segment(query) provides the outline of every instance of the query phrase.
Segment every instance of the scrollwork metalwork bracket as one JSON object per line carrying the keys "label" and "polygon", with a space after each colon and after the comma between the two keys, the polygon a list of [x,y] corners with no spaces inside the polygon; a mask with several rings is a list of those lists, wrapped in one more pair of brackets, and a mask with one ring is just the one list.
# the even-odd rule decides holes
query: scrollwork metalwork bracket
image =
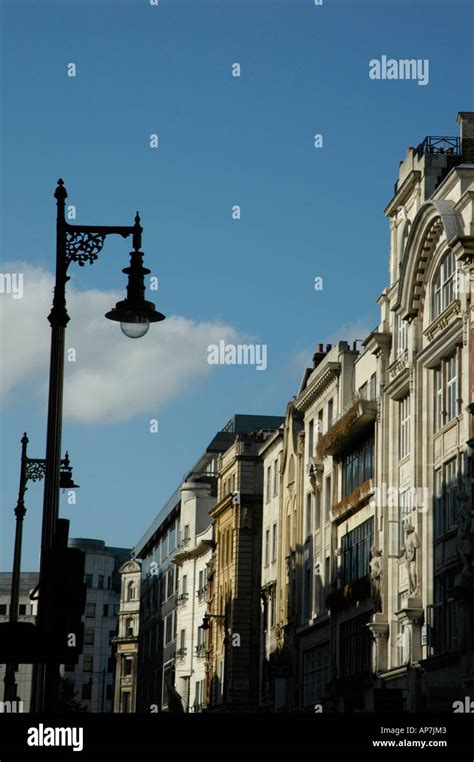
{"label": "scrollwork metalwork bracket", "polygon": [[102,249],[105,240],[106,234],[91,232],[86,232],[68,231],[66,235],[66,264],[68,267],[71,262],[77,262],[82,268],[87,261],[91,265],[98,259],[98,255]]}
{"label": "scrollwork metalwork bracket", "polygon": [[32,481],[39,481],[43,479],[45,475],[46,467],[46,461],[43,459],[34,459],[26,458],[26,474],[27,480]]}

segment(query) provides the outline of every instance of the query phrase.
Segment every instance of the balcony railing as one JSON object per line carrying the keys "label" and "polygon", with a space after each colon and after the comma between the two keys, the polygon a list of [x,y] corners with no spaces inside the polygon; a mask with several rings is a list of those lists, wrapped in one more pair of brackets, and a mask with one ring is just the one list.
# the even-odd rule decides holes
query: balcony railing
{"label": "balcony railing", "polygon": [[179,660],[183,660],[187,653],[187,649],[185,648],[181,648],[176,650],[176,658]]}
{"label": "balcony railing", "polygon": [[196,655],[198,658],[202,658],[206,656],[206,652],[207,650],[206,645],[207,644],[203,643],[202,644],[198,644],[195,648],[196,652]]}
{"label": "balcony railing", "polygon": [[461,151],[460,137],[440,136],[427,136],[418,146],[416,150],[421,154],[439,154],[460,155]]}
{"label": "balcony railing", "polygon": [[184,604],[186,603],[189,597],[189,595],[186,591],[185,593],[181,593],[178,597],[178,603],[183,605]]}

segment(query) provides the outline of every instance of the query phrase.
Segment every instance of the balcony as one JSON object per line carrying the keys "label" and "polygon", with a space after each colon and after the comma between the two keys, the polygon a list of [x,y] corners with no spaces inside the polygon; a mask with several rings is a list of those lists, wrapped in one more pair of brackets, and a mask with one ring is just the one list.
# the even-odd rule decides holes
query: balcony
{"label": "balcony", "polygon": [[331,508],[332,517],[336,522],[346,518],[354,513],[364,504],[369,500],[367,499],[374,494],[374,487],[372,479],[368,479],[357,487],[348,495]]}
{"label": "balcony", "polygon": [[377,413],[377,404],[376,400],[356,399],[350,408],[336,421],[332,427],[319,441],[317,445],[316,451],[319,458],[336,455],[351,445],[369,425],[375,421]]}
{"label": "balcony", "polygon": [[188,601],[189,596],[187,592],[183,593],[181,593],[178,597],[178,604],[182,606],[183,605]]}
{"label": "balcony", "polygon": [[197,594],[199,602],[206,602],[207,600],[207,585],[199,589],[198,588]]}
{"label": "balcony", "polygon": [[197,658],[204,658],[206,655],[207,650],[205,642],[200,644],[198,644],[195,648]]}
{"label": "balcony", "polygon": [[183,660],[187,653],[187,649],[183,647],[184,648],[177,649],[176,652],[176,659],[179,660]]}

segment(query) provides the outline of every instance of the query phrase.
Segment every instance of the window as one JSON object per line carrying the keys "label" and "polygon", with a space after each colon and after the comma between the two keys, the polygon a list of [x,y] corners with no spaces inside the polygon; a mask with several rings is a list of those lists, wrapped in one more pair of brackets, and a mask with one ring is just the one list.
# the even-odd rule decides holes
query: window
{"label": "window", "polygon": [[27,612],[27,608],[26,604],[19,604],[19,616],[26,616]]}
{"label": "window", "polygon": [[272,562],[276,560],[277,554],[277,525],[278,524],[274,523],[272,529]]}
{"label": "window", "polygon": [[276,585],[273,585],[271,589],[270,596],[270,627],[274,627],[276,623]]}
{"label": "window", "polygon": [[115,670],[115,658],[114,656],[110,656],[107,661],[107,672],[112,674]]}
{"label": "window", "polygon": [[122,713],[130,713],[131,709],[131,694],[129,691],[125,691],[123,692],[122,693]]}
{"label": "window", "polygon": [[112,576],[108,576],[107,581],[107,589],[111,589],[112,583]]}
{"label": "window", "polygon": [[123,675],[126,676],[130,676],[132,675],[133,665],[133,657],[124,657],[123,662]]}
{"label": "window", "polygon": [[311,575],[312,577],[311,569],[311,565],[307,562],[305,567],[304,574],[304,585],[303,608],[303,621],[306,622],[311,619],[312,609],[312,604]]}
{"label": "window", "polygon": [[370,379],[369,388],[369,400],[375,400],[376,398],[376,373],[373,373]]}
{"label": "window", "polygon": [[81,696],[82,700],[91,700],[92,690],[92,684],[93,683],[89,682],[82,685]]}
{"label": "window", "polygon": [[93,645],[94,643],[94,631],[92,630],[86,630],[84,634],[84,644],[87,645]]}
{"label": "window", "polygon": [[402,459],[408,455],[410,451],[410,396],[406,395],[398,404],[399,408],[399,458]]}
{"label": "window", "polygon": [[432,609],[432,614],[429,610],[429,619],[433,629],[433,645],[435,654],[449,653],[460,648],[459,637],[459,627],[457,626],[456,611],[456,602],[453,595],[453,589],[455,586],[455,573],[452,569],[435,576],[434,583],[434,605],[428,609]]}
{"label": "window", "polygon": [[95,616],[95,603],[86,603],[85,612],[85,616],[88,618],[94,618]]}
{"label": "window", "polygon": [[92,672],[93,670],[93,656],[91,655],[84,655],[83,660],[83,671],[86,672]]}
{"label": "window", "polygon": [[274,459],[273,481],[273,496],[274,496],[278,495],[278,491],[279,471],[279,464],[278,459]]}
{"label": "window", "polygon": [[314,451],[314,423],[312,419],[309,423],[308,428],[308,458],[312,458]]}
{"label": "window", "polygon": [[317,422],[317,440],[319,441],[323,433],[323,410],[318,411]]}
{"label": "window", "polygon": [[187,575],[183,575],[182,580],[182,594],[183,596],[187,596],[188,591],[187,588]]}
{"label": "window", "polygon": [[445,464],[442,468],[435,470],[434,475],[434,538],[437,539],[456,526],[456,497],[458,474],[458,470],[457,459],[455,458]]}
{"label": "window", "polygon": [[167,573],[167,593],[166,598],[168,598],[173,594],[174,590],[174,567],[170,567]]}
{"label": "window", "polygon": [[408,325],[406,321],[402,319],[399,315],[396,315],[396,354],[397,358],[401,357],[407,349],[407,333]]}
{"label": "window", "polygon": [[340,677],[353,677],[362,675],[371,670],[371,659],[372,637],[367,625],[371,619],[371,612],[367,612],[340,625]]}
{"label": "window", "polygon": [[311,535],[312,527],[312,492],[306,494],[306,539]]}
{"label": "window", "polygon": [[7,614],[7,605],[5,604],[0,604],[0,616],[6,616]]}
{"label": "window", "polygon": [[[315,531],[319,531],[321,524],[321,490],[316,487],[315,494],[315,520],[314,525]],[[330,486],[329,489],[330,492]]]}
{"label": "window", "polygon": [[325,521],[327,522],[329,518],[329,514],[331,507],[332,502],[331,485],[331,476],[327,476],[325,480]]}
{"label": "window", "polygon": [[126,626],[125,630],[126,632],[126,637],[133,637],[134,633],[133,619],[129,617],[126,621]]}
{"label": "window", "polygon": [[167,551],[167,537],[166,533],[165,533],[161,540],[161,562],[163,563],[165,559],[166,559],[168,554]]}
{"label": "window", "polygon": [[342,585],[350,584],[364,576],[369,574],[370,553],[370,549],[373,544],[373,518],[370,518],[342,537]]}
{"label": "window", "polygon": [[135,600],[136,596],[136,589],[135,584],[132,580],[128,583],[127,590],[127,600],[130,601]]}
{"label": "window", "polygon": [[434,431],[437,431],[456,417],[458,413],[460,402],[458,398],[458,384],[459,368],[456,353],[454,353],[442,361],[438,367],[434,369]]}
{"label": "window", "polygon": [[265,562],[265,566],[269,565],[270,533],[270,529],[267,529],[265,533],[265,549],[264,554]]}
{"label": "window", "polygon": [[174,612],[173,612],[166,617],[165,616],[164,623],[164,645],[167,646],[174,638],[174,630],[173,626]]}
{"label": "window", "polygon": [[434,283],[433,320],[442,312],[455,300],[455,286],[456,263],[453,251],[450,250],[445,256],[439,268],[437,277]]}
{"label": "window", "polygon": [[186,544],[189,541],[190,537],[190,525],[188,524],[184,526],[184,532],[183,539]]}
{"label": "window", "polygon": [[270,499],[271,495],[271,468],[269,465],[266,470],[266,502],[268,503]]}
{"label": "window", "polygon": [[357,448],[346,453],[342,457],[342,498],[351,494],[351,492],[373,476],[373,459],[374,439],[372,435],[361,443]]}
{"label": "window", "polygon": [[104,585],[104,575],[98,575],[98,589],[103,589]]}
{"label": "window", "polygon": [[328,401],[327,418],[327,426],[328,430],[332,427],[333,419],[333,399],[332,399]]}
{"label": "window", "polygon": [[89,573],[88,572],[85,576],[84,580],[87,587],[92,587],[93,581],[93,575]]}
{"label": "window", "polygon": [[173,525],[170,530],[169,533],[169,554],[171,555],[174,550],[175,550],[176,538],[176,525]]}
{"label": "window", "polygon": [[329,644],[325,643],[308,650],[303,653],[303,699],[304,707],[312,707],[321,700],[324,695],[326,685],[329,680]]}
{"label": "window", "polygon": [[186,634],[186,630],[181,628],[180,632],[179,645],[179,649],[184,655],[185,650]]}
{"label": "window", "polygon": [[108,617],[109,615],[109,604],[103,604],[103,615],[104,617]]}

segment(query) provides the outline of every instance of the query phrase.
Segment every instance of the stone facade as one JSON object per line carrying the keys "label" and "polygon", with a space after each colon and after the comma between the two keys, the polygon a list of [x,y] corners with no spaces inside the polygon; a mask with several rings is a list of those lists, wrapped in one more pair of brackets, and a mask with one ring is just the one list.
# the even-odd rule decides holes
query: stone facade
{"label": "stone facade", "polygon": [[132,713],[136,711],[139,619],[141,568],[135,560],[131,559],[123,564],[119,571],[121,578],[121,585],[120,608],[118,614],[118,634],[114,640],[116,661],[114,708],[115,713]]}

